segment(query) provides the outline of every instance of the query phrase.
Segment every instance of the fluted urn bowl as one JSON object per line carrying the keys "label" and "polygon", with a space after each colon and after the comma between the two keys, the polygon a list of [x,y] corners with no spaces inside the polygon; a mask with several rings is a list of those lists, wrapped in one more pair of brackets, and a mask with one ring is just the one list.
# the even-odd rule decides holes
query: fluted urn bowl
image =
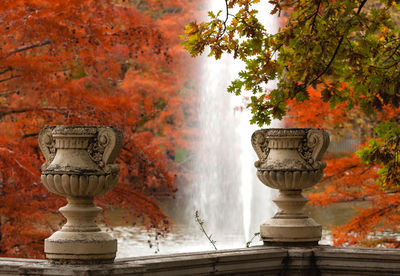
{"label": "fluted urn bowl", "polygon": [[118,174],[82,176],[63,174],[53,174],[49,173],[47,174],[41,174],[42,182],[49,191],[66,197],[68,196],[81,197],[94,197],[102,195],[114,188],[118,181]]}
{"label": "fluted urn bowl", "polygon": [[270,170],[258,170],[257,175],[261,182],[270,187],[275,189],[284,190],[296,190],[303,189],[314,186],[322,177],[323,175],[323,170],[301,171],[283,171],[285,172]]}
{"label": "fluted urn bowl", "polygon": [[329,142],[329,138],[325,131],[317,129],[302,129],[292,128],[280,129],[273,128],[269,129],[262,129],[255,132],[252,137],[252,144],[259,158],[255,163],[257,170],[257,175],[261,182],[269,187],[281,190],[299,190],[313,186],[321,179],[326,163],[321,160],[322,154],[324,153]]}

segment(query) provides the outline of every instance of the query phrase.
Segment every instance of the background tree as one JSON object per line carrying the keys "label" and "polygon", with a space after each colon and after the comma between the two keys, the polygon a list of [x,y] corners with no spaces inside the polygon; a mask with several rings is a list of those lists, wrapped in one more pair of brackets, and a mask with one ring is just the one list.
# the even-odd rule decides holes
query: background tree
{"label": "background tree", "polygon": [[[184,44],[187,50],[194,56],[202,53],[206,47],[210,47],[210,55],[218,59],[224,53],[229,53],[244,61],[246,67],[227,90],[238,95],[248,89],[253,95],[248,106],[254,115],[251,122],[261,125],[270,123],[272,118],[282,119],[290,106],[289,118],[285,123],[305,127],[325,127],[333,132],[343,127],[355,126],[361,130],[365,147],[356,154],[330,160],[324,182],[328,181],[324,195],[311,195],[313,202],[325,203],[344,200],[361,199],[372,201],[372,206],[342,228],[333,233],[337,244],[353,244],[374,245],[381,242],[389,246],[399,246],[399,242],[387,237],[375,239],[370,235],[385,230],[398,231],[400,198],[399,160],[400,131],[398,113],[400,94],[399,88],[400,42],[397,11],[400,7],[395,1],[353,0],[338,1],[328,0],[303,1],[277,0],[269,1],[273,6],[272,14],[287,16],[285,25],[275,34],[269,33],[257,18],[259,12],[251,6],[260,0],[226,0],[226,10],[216,14],[209,12],[210,21],[200,23],[192,22],[186,26]],[[263,88],[270,80],[277,80],[277,87],[270,92]]]}
{"label": "background tree", "polygon": [[[328,165],[325,171],[325,176],[317,189],[307,194],[311,204],[319,206],[325,206],[332,203],[354,201],[370,201],[369,207],[359,210],[359,214],[344,225],[337,226],[333,230],[334,245],[352,245],[371,246],[384,245],[388,247],[399,247],[399,241],[389,231],[393,233],[398,232],[398,222],[399,194],[397,190],[386,186],[385,182],[378,180],[383,168],[372,163],[362,163],[360,159],[366,150],[357,152],[333,152],[325,156]],[[288,101],[288,110],[284,122],[285,126],[292,127],[325,127],[331,132],[331,139],[342,140],[351,137],[359,141],[358,147],[364,147],[370,143],[375,144],[376,140],[368,139],[368,135],[374,135],[373,128],[381,128],[378,123],[383,120],[390,120],[397,116],[400,110],[387,109],[381,112],[377,112],[374,117],[366,117],[356,108],[350,111],[346,111],[345,104],[338,104],[335,109],[331,109],[328,103],[323,102],[319,96],[319,91],[310,88],[310,101],[300,103],[293,100]]]}
{"label": "background tree", "polygon": [[131,223],[141,223],[146,226],[156,228],[161,234],[169,228],[169,220],[160,208],[157,198],[161,196],[173,196],[175,189],[176,170],[174,153],[177,148],[185,148],[191,133],[186,124],[187,118],[191,116],[191,89],[187,82],[190,71],[182,65],[188,58],[178,44],[178,33],[194,9],[195,1],[115,1],[75,0],[69,1],[29,0],[23,1],[1,1],[0,6],[0,228],[0,256],[43,257],[43,239],[53,230],[55,220],[50,214],[66,203],[62,198],[47,192],[40,182],[40,165],[44,162],[37,145],[37,133],[46,125],[66,124],[109,125],[118,127],[124,134],[124,145],[119,161],[121,168],[119,185],[104,197],[97,200],[97,204],[106,208],[114,205],[125,208],[132,219]]}

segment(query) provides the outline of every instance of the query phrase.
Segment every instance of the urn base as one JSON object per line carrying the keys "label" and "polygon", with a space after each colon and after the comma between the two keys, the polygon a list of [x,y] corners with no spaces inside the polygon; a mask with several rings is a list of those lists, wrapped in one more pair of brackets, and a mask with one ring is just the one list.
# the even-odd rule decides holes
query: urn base
{"label": "urn base", "polygon": [[272,218],[260,226],[260,232],[261,238],[265,245],[281,245],[294,246],[317,245],[319,240],[321,239],[322,231],[322,226],[317,224],[312,218]]}
{"label": "urn base", "polygon": [[117,240],[112,238],[109,234],[102,232],[69,232],[57,231],[52,236],[45,240],[44,250],[47,258],[50,262],[60,264],[93,264],[112,263],[116,257],[117,247]]}

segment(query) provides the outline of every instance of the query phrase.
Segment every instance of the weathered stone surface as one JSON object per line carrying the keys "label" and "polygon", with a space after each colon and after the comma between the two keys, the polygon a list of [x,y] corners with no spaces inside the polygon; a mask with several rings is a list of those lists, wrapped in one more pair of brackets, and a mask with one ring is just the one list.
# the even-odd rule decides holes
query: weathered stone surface
{"label": "weathered stone surface", "polygon": [[328,247],[319,247],[314,250],[314,254],[316,262],[316,266],[323,275],[331,276],[342,275],[350,276],[355,275],[400,275],[400,249],[382,249],[360,248],[350,248]]}
{"label": "weathered stone surface", "polygon": [[51,192],[67,197],[68,204],[59,210],[67,218],[67,222],[60,230],[44,241],[46,257],[56,263],[80,264],[91,263],[109,263],[114,260],[117,249],[117,241],[108,234],[101,232],[94,219],[102,209],[93,205],[93,197],[104,194],[115,187],[118,181],[119,166],[113,164],[122,147],[122,133],[114,128],[99,126],[58,126],[44,128],[39,135],[39,145],[47,161],[42,166],[42,181],[45,187]]}
{"label": "weathered stone surface", "polygon": [[271,128],[258,130],[253,133],[251,141],[254,149],[260,159],[255,164],[258,170],[296,171],[302,171],[319,170],[325,168],[326,163],[321,159],[329,144],[329,137],[326,131],[318,129],[307,129]]}
{"label": "weathered stone surface", "polygon": [[141,257],[134,258],[118,259],[112,264],[88,265],[55,265],[43,260],[0,258],[0,276],[7,275],[21,275],[72,276],[113,275],[117,276],[128,275],[212,275],[255,275],[310,276],[314,275],[331,276],[339,276],[400,275],[400,250],[365,248],[338,248],[327,246],[305,247],[271,247],[259,246],[243,249],[214,251]]}
{"label": "weathered stone surface", "polygon": [[326,163],[322,161],[322,157],[329,144],[329,136],[325,131],[317,129],[263,129],[255,131],[251,140],[253,147],[260,159],[254,163],[257,170],[257,175],[261,182],[270,187],[280,190],[280,194],[274,201],[281,210],[273,217],[260,226],[260,234],[265,244],[285,244],[292,245],[297,243],[301,245],[309,244],[316,245],[321,237],[322,231],[322,227],[310,218],[309,218],[301,211],[307,200],[301,194],[301,190],[315,185],[322,177]]}

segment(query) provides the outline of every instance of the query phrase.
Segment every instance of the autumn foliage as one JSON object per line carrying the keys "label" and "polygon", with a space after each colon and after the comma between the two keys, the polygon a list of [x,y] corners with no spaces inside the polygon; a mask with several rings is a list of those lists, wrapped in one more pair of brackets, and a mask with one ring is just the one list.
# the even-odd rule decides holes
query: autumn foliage
{"label": "autumn foliage", "polygon": [[[361,162],[359,155],[353,152],[342,152],[338,153],[330,153],[325,156],[327,164],[323,180],[318,184],[321,188],[307,194],[311,204],[318,206],[325,206],[333,203],[351,201],[370,201],[370,207],[358,210],[359,214],[344,225],[336,226],[332,231],[334,245],[349,246],[349,245],[370,246],[383,245],[387,247],[400,247],[400,242],[389,233],[399,231],[400,219],[399,209],[400,203],[400,194],[397,187],[386,187],[379,182],[381,166]],[[294,101],[288,101],[288,115],[285,120],[286,125],[292,127],[323,127],[329,131],[333,140],[339,140],[350,137],[356,137],[360,140],[359,149],[369,146],[365,136],[382,120],[390,120],[396,117],[399,111],[389,108],[373,117],[367,117],[356,109],[351,111],[346,110],[345,103],[339,104],[332,110],[327,102],[322,101],[320,92],[315,89],[310,89],[310,101],[301,103]]]}
{"label": "autumn foliage", "polygon": [[73,124],[114,126],[122,130],[124,135],[124,146],[118,162],[121,167],[120,182],[115,189],[104,197],[97,199],[97,204],[106,208],[113,205],[125,208],[138,223],[165,231],[169,225],[168,217],[160,209],[157,197],[174,195],[177,170],[174,164],[174,153],[177,148],[185,148],[191,133],[185,122],[192,116],[192,89],[188,82],[191,71],[185,66],[188,58],[179,44],[178,34],[194,10],[195,1],[147,1],[73,0],[69,1],[49,0],[30,0],[26,1],[1,1],[0,6],[0,185],[0,256],[42,257],[43,239],[56,229],[52,217],[65,202],[63,198],[48,192],[40,182],[40,166],[44,161],[37,146],[37,134],[43,126]]}

